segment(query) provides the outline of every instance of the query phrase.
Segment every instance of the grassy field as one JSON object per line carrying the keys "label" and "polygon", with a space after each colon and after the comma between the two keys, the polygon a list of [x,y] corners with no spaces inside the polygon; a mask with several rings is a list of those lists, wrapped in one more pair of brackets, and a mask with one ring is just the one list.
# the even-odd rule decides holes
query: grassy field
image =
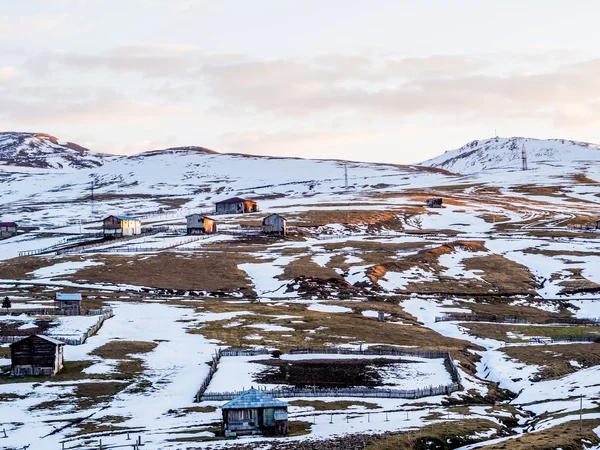
{"label": "grassy field", "polygon": [[[593,430],[600,425],[600,420],[584,420],[582,433],[579,430],[579,421],[572,421],[538,432],[530,432],[518,438],[505,441],[502,443],[481,447],[486,450],[546,450],[553,449],[576,450],[588,448],[590,444],[594,445],[598,445],[600,441],[599,437]],[[583,440],[589,443],[584,446]]]}
{"label": "grassy field", "polygon": [[463,420],[434,423],[414,432],[386,435],[380,437],[365,447],[368,450],[394,450],[398,449],[407,450],[441,449],[446,450],[482,440],[475,433],[484,433],[492,430],[499,431],[502,427],[495,422],[484,419],[467,419]]}
{"label": "grassy field", "polygon": [[[319,347],[347,343],[365,343],[395,345],[413,345],[425,348],[438,348],[458,350],[472,345],[464,341],[445,337],[420,325],[398,307],[383,302],[381,306],[395,312],[408,322],[406,326],[389,322],[379,323],[376,318],[366,317],[359,312],[341,313],[330,313],[307,310],[306,304],[290,303],[283,305],[274,305],[270,303],[225,302],[207,299],[202,306],[197,308],[198,312],[248,312],[229,320],[220,320],[189,325],[189,332],[201,334],[211,339],[217,339],[224,345],[236,346],[265,345],[274,346],[283,350],[299,347]],[[257,324],[269,324],[289,327],[290,331],[266,331],[248,326]],[[361,304],[350,301],[346,303],[338,301],[334,303],[352,308]],[[293,319],[277,319],[277,315],[298,316]],[[253,340],[245,339],[252,335],[261,337]],[[369,304],[374,306],[380,304],[376,302]]]}
{"label": "grassy field", "polygon": [[600,365],[600,344],[596,343],[591,344],[548,345],[541,347],[536,346],[532,347],[528,346],[512,347],[502,349],[503,352],[512,358],[523,362],[527,364],[540,366],[540,370],[536,375],[538,380],[542,380],[560,377],[579,370],[579,368],[569,362],[574,360],[584,368]]}
{"label": "grassy field", "polygon": [[[600,330],[598,327],[584,326],[564,326],[514,325],[490,323],[479,323],[470,322],[459,324],[463,327],[471,331],[469,332],[477,337],[488,338],[509,342],[524,342],[528,341],[527,337],[541,337],[554,338],[566,336],[573,337],[600,337]],[[522,334],[525,338],[507,336],[507,333],[513,333],[517,336]]]}

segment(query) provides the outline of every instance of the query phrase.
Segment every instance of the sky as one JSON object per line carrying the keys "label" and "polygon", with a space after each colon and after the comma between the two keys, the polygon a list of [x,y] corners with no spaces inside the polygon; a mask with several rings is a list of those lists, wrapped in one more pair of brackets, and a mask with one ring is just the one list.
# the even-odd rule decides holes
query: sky
{"label": "sky", "polygon": [[3,0],[0,12],[0,131],[44,132],[100,152],[127,154],[176,146],[197,145],[224,152],[401,163],[417,163],[475,140],[498,135],[569,139],[600,143],[600,28],[596,24],[600,6],[596,1],[518,0],[492,1],[312,0]]}

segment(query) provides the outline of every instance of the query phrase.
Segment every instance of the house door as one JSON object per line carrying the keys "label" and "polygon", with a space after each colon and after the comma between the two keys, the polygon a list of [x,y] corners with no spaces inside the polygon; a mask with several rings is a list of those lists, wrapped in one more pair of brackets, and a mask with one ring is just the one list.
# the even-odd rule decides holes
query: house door
{"label": "house door", "polygon": [[259,428],[263,428],[264,426],[264,410],[262,409],[258,409],[258,413],[257,424]]}

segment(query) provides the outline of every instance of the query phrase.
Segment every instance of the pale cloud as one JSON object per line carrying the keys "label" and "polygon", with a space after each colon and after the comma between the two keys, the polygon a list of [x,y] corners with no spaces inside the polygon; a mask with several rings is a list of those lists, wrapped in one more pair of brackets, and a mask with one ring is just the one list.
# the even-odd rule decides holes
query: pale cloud
{"label": "pale cloud", "polygon": [[16,80],[22,76],[21,72],[14,67],[10,66],[5,66],[7,67],[0,67],[0,83],[8,82]]}
{"label": "pale cloud", "polygon": [[16,16],[0,15],[0,37],[4,40],[15,40],[20,39],[24,36],[33,36],[45,33],[54,30],[63,25],[67,17],[67,14],[40,14],[38,15],[28,15]]}
{"label": "pale cloud", "polygon": [[92,124],[96,123],[109,124],[157,124],[167,117],[185,116],[188,112],[183,108],[178,106],[157,104],[149,101],[130,98],[117,91],[106,89],[87,89],[80,87],[63,90],[59,89],[24,89],[25,95],[21,96],[18,91],[12,93],[0,92],[3,96],[3,107],[0,111],[0,117],[7,121],[12,121],[27,124],[57,124],[61,123],[82,124]]}
{"label": "pale cloud", "polygon": [[[120,74],[130,73],[161,81],[145,87],[148,94],[175,103],[188,102],[202,91],[210,92],[213,113],[242,114],[251,111],[262,114],[275,114],[294,119],[307,114],[320,115],[340,112],[357,115],[372,114],[385,117],[407,116],[424,114],[446,116],[451,120],[463,118],[531,117],[534,112],[539,118],[567,123],[572,116],[584,122],[594,122],[597,118],[591,105],[596,101],[594,94],[600,86],[600,60],[589,60],[566,64],[554,64],[548,69],[537,71],[533,65],[530,71],[514,70],[502,75],[489,74],[498,68],[492,56],[436,55],[421,58],[371,54],[340,54],[322,53],[308,59],[254,58],[237,54],[210,54],[190,46],[160,46],[128,45],[98,54],[84,54],[73,52],[56,52],[43,54],[29,61],[27,67],[39,75],[53,68],[64,71],[75,70],[93,72],[101,69]],[[518,66],[524,62],[523,55],[516,53],[504,57],[502,64],[510,57]],[[198,103],[207,108],[209,102],[204,99]],[[536,53],[528,50],[528,56]]]}

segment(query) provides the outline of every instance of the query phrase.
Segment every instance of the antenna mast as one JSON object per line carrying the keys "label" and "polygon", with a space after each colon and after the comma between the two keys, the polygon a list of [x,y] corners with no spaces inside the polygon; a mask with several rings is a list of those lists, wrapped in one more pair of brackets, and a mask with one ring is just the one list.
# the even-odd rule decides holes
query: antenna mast
{"label": "antenna mast", "polygon": [[522,145],[522,170],[528,170],[527,154],[524,142]]}
{"label": "antenna mast", "polygon": [[92,179],[91,184],[91,215],[93,219],[94,213],[94,179]]}

